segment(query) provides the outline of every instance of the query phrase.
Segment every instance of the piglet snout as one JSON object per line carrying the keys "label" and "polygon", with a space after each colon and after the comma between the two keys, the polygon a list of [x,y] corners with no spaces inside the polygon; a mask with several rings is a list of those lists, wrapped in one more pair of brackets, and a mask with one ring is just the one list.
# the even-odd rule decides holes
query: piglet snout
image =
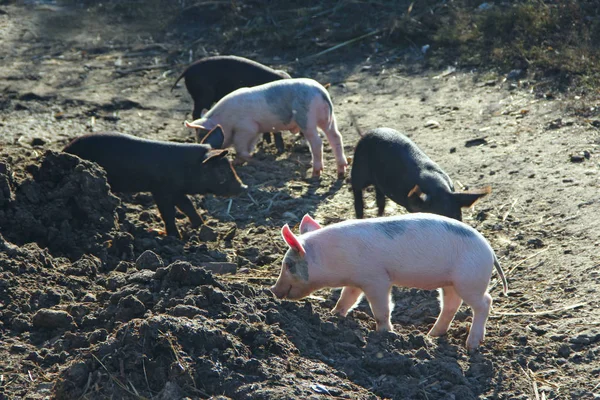
{"label": "piglet snout", "polygon": [[285,298],[286,294],[283,290],[277,288],[275,284],[274,286],[270,287],[271,292],[279,299],[281,299]]}

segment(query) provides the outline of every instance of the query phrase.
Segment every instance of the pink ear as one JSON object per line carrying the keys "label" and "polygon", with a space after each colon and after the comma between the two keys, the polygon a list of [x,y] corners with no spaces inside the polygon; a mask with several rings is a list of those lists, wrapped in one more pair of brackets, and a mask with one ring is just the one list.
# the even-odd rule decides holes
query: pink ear
{"label": "pink ear", "polygon": [[288,224],[285,224],[282,229],[282,235],[287,244],[293,249],[297,251],[303,256],[305,255],[305,250],[301,243],[300,243],[298,239],[293,233],[289,227]]}
{"label": "pink ear", "polygon": [[185,121],[185,125],[187,128],[191,128],[204,129],[209,130],[203,126],[199,124],[194,123],[195,121],[191,123],[187,121]]}
{"label": "pink ear", "polygon": [[320,224],[316,221],[308,214],[305,214],[300,224],[300,233],[303,234],[316,230],[317,230],[322,228]]}

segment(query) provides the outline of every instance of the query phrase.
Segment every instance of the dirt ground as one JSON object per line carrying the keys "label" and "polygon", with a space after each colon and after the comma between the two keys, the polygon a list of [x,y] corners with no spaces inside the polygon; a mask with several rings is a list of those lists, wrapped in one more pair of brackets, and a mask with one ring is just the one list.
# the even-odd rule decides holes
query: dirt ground
{"label": "dirt ground", "polygon": [[[175,33],[156,35],[151,22],[113,20],[114,15],[89,13],[85,7],[63,6],[50,2],[23,1],[0,6],[0,399],[209,398],[225,399],[342,398],[359,399],[600,398],[600,263],[599,192],[600,116],[598,99],[553,92],[551,83],[525,74],[517,77],[478,71],[425,71],[418,65],[419,51],[405,51],[359,42],[308,62],[295,62],[295,54],[266,55],[251,47],[237,54],[328,84],[348,156],[359,137],[349,115],[354,113],[362,130],[387,126],[404,132],[445,169],[459,187],[493,187],[492,194],[464,213],[465,222],[482,232],[494,248],[508,276],[510,293],[504,297],[494,277],[491,283],[494,308],[487,325],[486,341],[477,353],[468,354],[464,346],[472,313],[466,305],[461,308],[446,338],[427,337],[439,310],[436,292],[402,288],[394,289],[393,334],[378,334],[366,300],[346,318],[330,315],[340,290],[323,290],[300,302],[277,301],[267,289],[275,281],[286,246],[279,235],[282,224],[296,225],[306,212],[325,225],[355,216],[348,181],[336,181],[332,149],[325,143],[325,173],[320,182],[310,181],[310,154],[305,144],[287,132],[285,153],[278,155],[273,145],[261,144],[255,156],[258,163],[237,168],[251,194],[231,199],[196,196],[193,200],[208,224],[194,230],[182,214],[177,217],[183,239],[161,236],[162,222],[150,194],[112,194],[100,167],[59,152],[71,139],[88,132],[111,130],[164,140],[193,141],[182,122],[191,115],[191,100],[181,84],[171,92],[172,83],[190,60],[189,37]],[[374,192],[366,193],[367,216],[376,215]],[[219,43],[202,42],[208,55],[222,53]],[[406,212],[388,200],[386,215]],[[223,273],[213,275],[202,266]]]}

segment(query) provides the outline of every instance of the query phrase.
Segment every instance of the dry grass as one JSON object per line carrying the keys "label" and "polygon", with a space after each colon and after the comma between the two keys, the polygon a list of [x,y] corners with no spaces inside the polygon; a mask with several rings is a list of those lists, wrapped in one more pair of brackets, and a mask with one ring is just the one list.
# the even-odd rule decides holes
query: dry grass
{"label": "dry grass", "polygon": [[[145,20],[158,22],[163,34],[175,31],[190,36],[189,45],[180,53],[204,54],[206,48],[225,54],[240,54],[250,56],[280,56],[282,62],[290,62],[323,52],[323,59],[332,58],[343,61],[344,55],[361,46],[361,51],[371,54],[376,51],[413,51],[414,59],[426,67],[441,68],[452,65],[490,69],[506,72],[512,69],[523,69],[556,79],[557,86],[568,88],[578,84],[591,89],[600,81],[600,46],[595,38],[600,37],[600,8],[595,0],[520,0],[508,2],[485,2],[481,0],[388,0],[384,1],[350,0],[325,1],[321,0],[224,0],[216,1],[194,0],[154,0],[142,1],[108,0],[101,3],[89,0],[64,0],[88,6],[94,12],[109,12],[118,16],[117,23]],[[420,56],[420,47],[427,44],[431,47],[426,56]],[[352,44],[340,50],[334,47],[347,42]],[[332,47],[336,51],[322,52]]]}

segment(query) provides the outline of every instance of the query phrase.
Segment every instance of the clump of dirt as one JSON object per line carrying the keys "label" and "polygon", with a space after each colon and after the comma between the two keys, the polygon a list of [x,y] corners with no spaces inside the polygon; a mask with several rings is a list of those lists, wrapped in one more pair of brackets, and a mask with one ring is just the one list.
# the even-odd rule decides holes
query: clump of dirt
{"label": "clump of dirt", "polygon": [[106,173],[97,165],[68,154],[48,151],[42,156],[39,164],[31,164],[25,168],[32,175],[19,182],[14,177],[7,163],[0,172],[0,231],[9,240],[18,244],[33,242],[47,248],[54,254],[60,254],[75,259],[86,253],[99,255],[104,249],[103,243],[110,232],[118,228],[116,210],[120,203],[119,199],[112,194],[106,180]]}
{"label": "clump of dirt", "polygon": [[[379,396],[413,398],[420,393],[419,382],[430,382],[427,392],[435,397],[474,398],[494,373],[491,362],[482,358],[471,361],[478,372],[465,376],[456,358],[456,347],[444,343],[435,349],[429,348],[424,333],[415,332],[404,335],[372,332],[369,316],[358,320],[335,317],[317,305],[275,300],[267,289],[260,289],[241,283],[226,283],[216,279],[207,271],[182,260],[154,270],[127,270],[117,288],[97,303],[104,303],[87,317],[88,324],[84,323],[78,334],[79,340],[60,340],[56,347],[71,354],[77,349],[80,355],[70,358],[70,366],[62,372],[56,382],[55,391],[57,398],[99,397],[137,395],[163,398],[225,395],[232,398],[265,398],[292,393],[302,399],[318,392],[347,397],[376,398],[366,388],[373,388]],[[103,340],[96,339],[103,328]]]}

